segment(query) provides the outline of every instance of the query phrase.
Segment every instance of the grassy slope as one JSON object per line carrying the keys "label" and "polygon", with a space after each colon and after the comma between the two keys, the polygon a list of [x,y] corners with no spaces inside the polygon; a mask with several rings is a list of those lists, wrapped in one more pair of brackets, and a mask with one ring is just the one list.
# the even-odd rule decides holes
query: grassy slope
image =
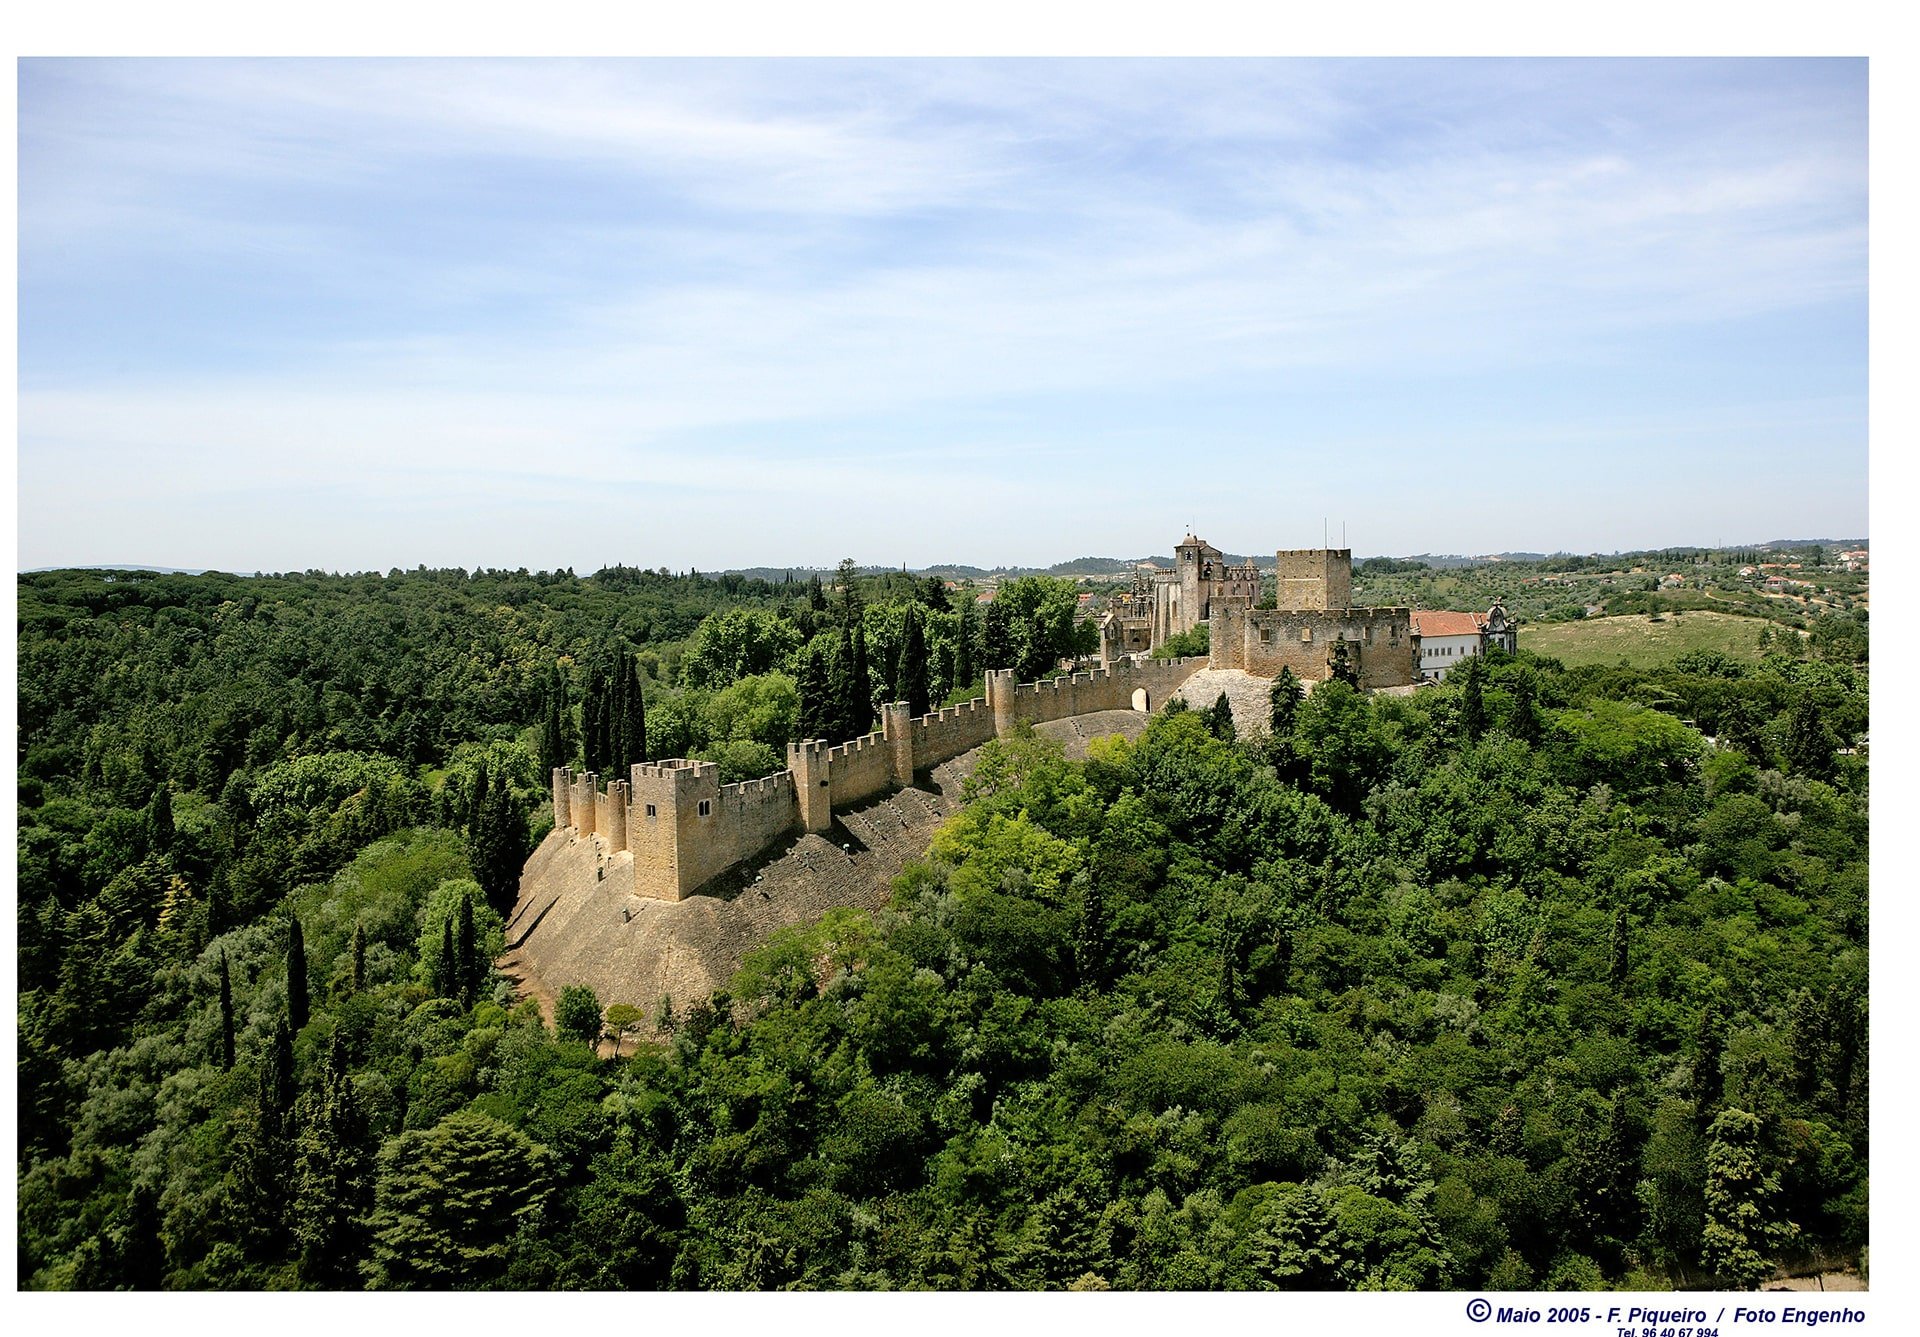
{"label": "grassy slope", "polygon": [[1635,667],[1651,667],[1693,650],[1710,648],[1750,662],[1759,660],[1758,639],[1763,620],[1695,610],[1654,623],[1641,615],[1594,618],[1576,622],[1526,625],[1519,630],[1519,648],[1556,658],[1569,666],[1618,663],[1622,658]]}

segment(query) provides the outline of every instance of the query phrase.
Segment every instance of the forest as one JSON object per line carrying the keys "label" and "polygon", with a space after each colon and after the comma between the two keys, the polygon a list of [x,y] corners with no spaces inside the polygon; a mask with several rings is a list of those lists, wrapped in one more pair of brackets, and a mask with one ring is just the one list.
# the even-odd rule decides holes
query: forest
{"label": "forest", "polygon": [[849,564],[829,583],[630,570],[262,576],[41,572],[19,577],[19,1278],[27,1289],[540,1288],[1352,1289],[1756,1287],[1784,1266],[1867,1266],[1867,675],[1861,649],[1797,645],[1752,664],[1700,652],[1655,668],[1583,668],[1496,654],[1408,697],[1277,681],[1267,728],[1239,731],[1225,709],[1174,710],[1075,763],[1033,735],[987,744],[957,813],[877,915],[842,910],[764,941],[726,992],[637,1011],[564,990],[551,1026],[492,969],[518,864],[546,830],[545,767],[701,753],[740,776],[772,769],[787,738],[863,732],[878,701],[963,698],[995,666],[1037,677],[1087,646],[1071,583],[1034,576],[1002,584],[989,604],[901,573],[858,577]]}

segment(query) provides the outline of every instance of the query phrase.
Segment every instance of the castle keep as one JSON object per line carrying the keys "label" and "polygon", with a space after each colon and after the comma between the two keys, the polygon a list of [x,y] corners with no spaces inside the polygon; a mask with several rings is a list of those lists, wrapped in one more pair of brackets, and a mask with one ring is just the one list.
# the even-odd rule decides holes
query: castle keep
{"label": "castle keep", "polygon": [[1305,681],[1329,678],[1340,658],[1355,671],[1360,686],[1370,688],[1405,686],[1415,683],[1418,648],[1408,608],[1352,608],[1351,552],[1346,549],[1283,550],[1276,553],[1276,608],[1259,609],[1261,576],[1256,565],[1230,565],[1218,549],[1189,533],[1176,548],[1175,568],[1137,572],[1132,590],[1116,598],[1100,626],[1102,663],[1156,648],[1172,637],[1205,623],[1210,631],[1210,668],[1241,670],[1270,678],[1286,668]]}
{"label": "castle keep", "polygon": [[838,745],[814,739],[788,745],[788,768],[763,779],[722,785],[716,763],[679,759],[633,765],[629,778],[601,785],[599,776],[558,768],[551,773],[555,831],[596,839],[608,856],[599,876],[628,882],[637,896],[678,902],[733,866],[791,834],[828,831],[836,809],[912,783],[916,773],[967,752],[992,738],[1010,736],[1018,727],[1110,710],[1151,710],[1207,663],[1195,658],[1131,661],[1041,682],[1016,683],[1011,669],[988,672],[984,697],[913,718],[901,701],[883,706],[881,730]]}

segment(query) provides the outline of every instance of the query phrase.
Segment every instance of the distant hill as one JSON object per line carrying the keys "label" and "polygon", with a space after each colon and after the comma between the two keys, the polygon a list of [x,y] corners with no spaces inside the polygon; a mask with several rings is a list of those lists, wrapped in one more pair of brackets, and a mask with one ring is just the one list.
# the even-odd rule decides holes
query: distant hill
{"label": "distant hill", "polygon": [[[207,573],[208,568],[179,568],[153,565],[108,563],[76,566],[47,566],[27,569],[20,574],[31,574],[63,570],[112,571],[123,571],[161,574],[198,575]],[[224,573],[245,575],[251,573]]]}

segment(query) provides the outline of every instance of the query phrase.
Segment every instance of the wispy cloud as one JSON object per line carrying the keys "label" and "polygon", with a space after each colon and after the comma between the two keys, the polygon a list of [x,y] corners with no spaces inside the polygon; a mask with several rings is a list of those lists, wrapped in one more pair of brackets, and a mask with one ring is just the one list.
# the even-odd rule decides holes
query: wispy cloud
{"label": "wispy cloud", "polygon": [[[21,400],[22,560],[84,560],[71,530],[35,522],[54,511],[165,545],[169,513],[224,487],[310,488],[345,479],[353,496],[461,495],[491,515],[538,490],[652,486],[691,494],[683,532],[847,496],[934,498],[966,449],[1000,452],[993,480],[1015,498],[1099,454],[1087,424],[1120,400],[1147,419],[1195,424],[1126,449],[1211,455],[1231,477],[1270,469],[1253,442],[1289,411],[1326,424],[1325,384],[1388,400],[1445,376],[1520,385],[1591,366],[1656,368],[1677,339],[1713,367],[1701,403],[1650,395],[1645,411],[1683,425],[1755,402],[1827,401],[1859,366],[1859,350],[1824,345],[1784,358],[1777,327],[1813,313],[1826,333],[1864,313],[1864,70],[1857,64],[1813,62],[297,62],[26,62],[21,79]],[[975,486],[926,511],[921,539],[949,555],[973,537]],[[1486,419],[1464,408],[1458,420],[1403,423],[1436,441],[1470,439]],[[1163,497],[1102,492],[1150,536]],[[81,458],[127,485],[128,498],[74,481]],[[288,533],[351,565],[325,523]],[[1023,555],[1086,547],[1085,531],[1036,538]],[[780,560],[714,543],[688,561]],[[1864,437],[1850,484],[1864,525]],[[735,535],[805,534],[751,519]],[[1803,384],[1780,378],[1781,361],[1807,363]],[[1543,408],[1539,440],[1565,431]]]}

